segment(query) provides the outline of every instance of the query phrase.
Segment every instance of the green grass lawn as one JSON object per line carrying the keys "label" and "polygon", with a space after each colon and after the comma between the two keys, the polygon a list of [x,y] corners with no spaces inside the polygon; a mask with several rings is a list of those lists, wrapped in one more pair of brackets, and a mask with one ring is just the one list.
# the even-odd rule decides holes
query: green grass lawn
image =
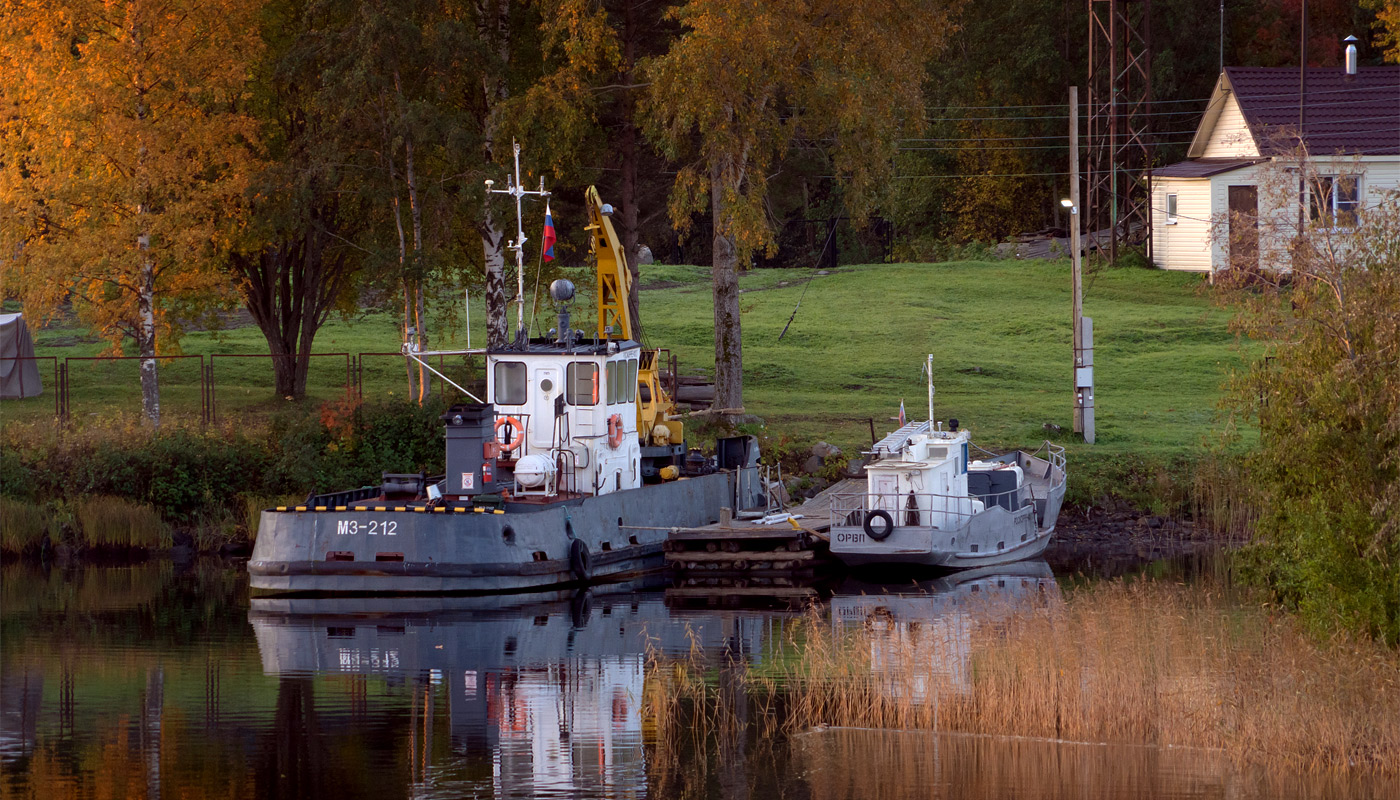
{"label": "green grass lawn", "polygon": [[[1046,437],[1045,422],[1071,428],[1069,262],[1003,261],[848,266],[827,275],[796,269],[753,270],[741,277],[746,410],[763,417],[773,431],[805,439],[823,438],[847,448],[869,445],[869,418],[881,436],[891,427],[902,398],[911,419],[926,415],[925,356],[933,353],[938,418],[957,417],[981,443],[1031,445]],[[1138,269],[1103,270],[1086,280],[1084,313],[1094,319],[1098,453],[1179,454],[1197,447],[1214,427],[1222,380],[1244,357],[1226,327],[1227,317],[1200,289],[1199,276]],[[654,265],[643,268],[642,320],[649,346],[668,347],[679,356],[682,373],[710,373],[713,363],[713,324],[708,268]],[[135,361],[113,363],[73,362],[70,368],[74,415],[140,409]],[[220,417],[286,403],[273,395],[267,361],[220,358],[214,363]],[[370,314],[351,320],[332,319],[316,337],[318,353],[396,352],[399,338],[394,315]],[[266,353],[265,341],[256,327],[247,325],[227,330],[191,332],[180,343],[185,354]],[[163,407],[168,413],[199,413],[198,371],[194,363],[169,361],[163,369]],[[105,346],[72,329],[52,328],[35,332],[38,356],[96,356]],[[365,358],[365,400],[403,394],[403,359],[390,356]],[[308,386],[312,404],[338,397],[345,384],[345,357],[315,358]],[[4,404],[7,420],[52,415],[51,367],[42,365],[46,395]],[[590,272],[576,269],[571,275],[582,290],[574,325],[591,330]],[[472,310],[473,345],[485,342],[480,305]],[[459,358],[448,373],[465,380],[480,372]],[[465,347],[465,334],[435,339],[434,347]],[[785,338],[777,339],[800,297],[803,303]],[[541,329],[552,326],[552,313],[541,309]]]}
{"label": "green grass lawn", "polygon": [[[903,398],[909,418],[926,417],[925,356],[933,354],[937,417],[957,417],[981,441],[1007,445],[1032,444],[1046,437],[1045,422],[1071,427],[1070,269],[1067,262],[1006,261],[847,266],[823,277],[810,270],[760,270],[741,279],[746,409],[763,417],[772,428],[806,438],[820,437],[844,446],[868,446],[871,416],[879,436],[887,432]],[[1196,447],[1213,428],[1222,380],[1244,358],[1227,328],[1228,316],[1200,291],[1199,276],[1140,269],[1105,270],[1086,280],[1084,313],[1095,320],[1097,452],[1176,454]],[[648,267],[648,282],[680,284],[642,294],[646,338],[672,348],[681,358],[683,372],[713,366],[712,309],[706,276],[692,267]],[[784,339],[778,339],[800,296],[803,302]]]}

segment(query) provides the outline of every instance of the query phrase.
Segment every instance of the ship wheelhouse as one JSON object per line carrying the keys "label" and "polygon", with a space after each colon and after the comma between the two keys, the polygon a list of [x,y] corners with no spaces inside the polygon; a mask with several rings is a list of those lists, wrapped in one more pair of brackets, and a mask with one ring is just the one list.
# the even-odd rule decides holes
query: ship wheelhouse
{"label": "ship wheelhouse", "polygon": [[487,358],[487,399],[494,405],[499,453],[497,460],[498,479],[508,486],[513,478],[516,497],[552,497],[574,495],[599,495],[642,486],[641,447],[638,435],[638,376],[643,348],[632,340],[566,344],[536,339],[523,348],[490,352]]}

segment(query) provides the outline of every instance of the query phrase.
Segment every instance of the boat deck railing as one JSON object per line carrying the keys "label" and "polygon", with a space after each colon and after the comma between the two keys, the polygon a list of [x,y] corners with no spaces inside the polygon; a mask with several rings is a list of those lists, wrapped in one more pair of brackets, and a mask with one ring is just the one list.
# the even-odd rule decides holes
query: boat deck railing
{"label": "boat deck railing", "polygon": [[1032,504],[1034,499],[1025,486],[1008,491],[975,496],[929,493],[872,493],[864,491],[857,493],[839,493],[833,496],[830,509],[830,521],[833,526],[862,526],[868,514],[875,511],[883,511],[889,514],[895,527],[919,526],[941,528],[953,528],[961,526],[969,518],[995,505],[1011,510]]}

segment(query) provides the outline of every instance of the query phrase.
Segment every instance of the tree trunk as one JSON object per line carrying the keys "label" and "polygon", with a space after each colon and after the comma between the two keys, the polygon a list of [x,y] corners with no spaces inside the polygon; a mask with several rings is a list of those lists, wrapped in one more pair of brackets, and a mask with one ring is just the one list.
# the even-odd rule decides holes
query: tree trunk
{"label": "tree trunk", "polygon": [[[621,171],[621,239],[630,277],[627,301],[631,323],[630,339],[640,342],[642,335],[639,294],[640,278],[638,259],[639,220],[637,194],[638,130],[634,120],[635,110],[630,90],[625,90],[621,103],[622,127],[619,145],[619,155]],[[635,0],[627,0],[624,9],[623,32],[623,61],[622,84],[628,86],[632,84],[635,61],[635,41],[637,36],[634,15]]]}
{"label": "tree trunk", "polygon": [[508,327],[504,272],[505,256],[503,245],[504,233],[495,225],[489,206],[485,209],[484,220],[479,230],[483,244],[485,271],[485,303],[487,315],[487,349],[499,349],[504,347],[508,340]]}
{"label": "tree trunk", "polygon": [[147,251],[149,246],[148,237],[143,234],[139,238],[142,262],[138,290],[138,311],[137,342],[138,354],[143,358],[140,362],[140,377],[144,414],[152,425],[158,426],[160,422],[160,403],[156,356],[156,337],[154,312],[155,266]]}
{"label": "tree trunk", "polygon": [[[488,194],[479,228],[483,248],[488,349],[501,349],[508,343],[508,327],[504,272],[505,256],[503,248],[504,235],[491,212]],[[495,43],[499,68],[504,70],[510,56],[509,21],[509,0],[477,0],[478,33],[483,41]],[[495,111],[509,93],[503,74],[487,73],[482,80],[484,107],[484,140],[483,164],[488,170],[493,167],[496,126],[494,118]]]}
{"label": "tree trunk", "polygon": [[[414,141],[406,118],[400,76],[395,68],[394,79],[398,108],[405,146],[405,178],[409,201],[413,238],[413,253],[411,262],[414,290],[413,318],[417,333],[417,344],[420,351],[429,350],[429,340],[426,324],[424,289],[425,278],[423,256],[422,211],[418,197],[415,160]],[[431,374],[423,364],[419,362],[417,402],[422,405],[431,389]]]}
{"label": "tree trunk", "polygon": [[711,165],[712,245],[712,271],[715,335],[715,409],[742,407],[742,346],[737,271],[737,254],[735,240],[725,221],[726,211],[723,199],[725,189],[733,183],[732,169],[726,165]]}

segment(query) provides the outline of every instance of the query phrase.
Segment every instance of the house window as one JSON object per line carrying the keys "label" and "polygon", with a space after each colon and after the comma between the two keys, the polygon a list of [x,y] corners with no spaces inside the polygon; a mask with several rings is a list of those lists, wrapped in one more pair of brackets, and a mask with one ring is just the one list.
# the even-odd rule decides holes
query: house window
{"label": "house window", "polygon": [[495,363],[494,374],[494,403],[501,405],[516,406],[525,404],[527,396],[527,368],[523,362],[513,362],[504,361]]}
{"label": "house window", "polygon": [[597,363],[581,362],[569,363],[567,368],[566,385],[566,402],[572,405],[597,405],[599,398],[599,372]]}
{"label": "house window", "polygon": [[1306,188],[1308,197],[1309,219],[1314,222],[1337,227],[1353,227],[1357,224],[1360,208],[1360,180],[1358,176],[1346,175],[1344,176],[1321,176],[1307,182]]}
{"label": "house window", "polygon": [[1170,193],[1166,195],[1166,224],[1177,224],[1178,195],[1175,193]]}

